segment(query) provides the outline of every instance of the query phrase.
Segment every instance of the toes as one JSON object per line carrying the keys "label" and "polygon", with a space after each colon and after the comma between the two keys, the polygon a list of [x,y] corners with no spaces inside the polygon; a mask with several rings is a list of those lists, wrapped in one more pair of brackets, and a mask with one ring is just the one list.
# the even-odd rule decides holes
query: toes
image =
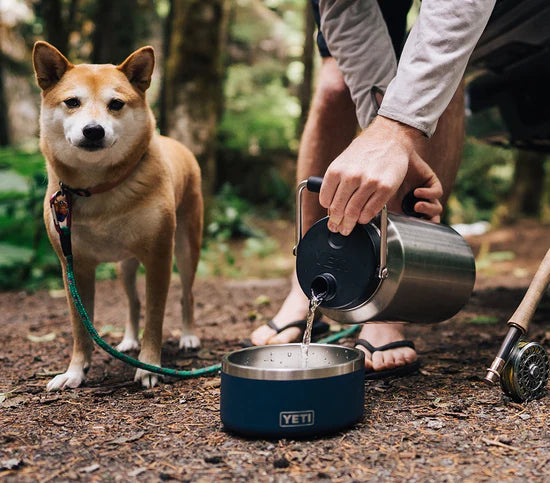
{"label": "toes", "polygon": [[292,327],[284,330],[270,338],[267,342],[269,344],[284,344],[293,342],[300,341],[302,337],[302,331],[296,327]]}
{"label": "toes", "polygon": [[200,347],[200,340],[196,335],[192,334],[188,334],[186,335],[182,335],[179,342],[179,348],[184,350],[184,351],[196,349]]}
{"label": "toes", "polygon": [[365,367],[367,371],[373,371],[374,369],[373,370],[372,356],[370,352],[368,351],[363,347],[359,345],[355,347],[365,353]]}
{"label": "toes", "polygon": [[[417,358],[416,352],[409,348],[404,348],[402,349],[398,349],[375,352],[372,356],[372,367],[374,371],[379,371],[391,369],[409,364],[415,361]],[[366,366],[368,368],[367,363]]]}
{"label": "toes", "polygon": [[372,353],[372,367],[374,371],[379,371],[381,370],[386,369],[384,357],[384,353],[380,351],[379,351]]}
{"label": "toes", "polygon": [[77,388],[84,382],[85,378],[84,371],[81,369],[73,369],[66,372],[55,377],[48,383],[46,387],[47,391],[58,391],[63,390],[67,388]]}
{"label": "toes", "polygon": [[158,375],[142,369],[137,369],[134,379],[135,382],[140,382],[142,387],[147,388],[152,388],[156,386],[159,382],[160,376]]}
{"label": "toes", "polygon": [[395,367],[403,366],[407,364],[407,361],[405,357],[405,353],[400,351],[396,351],[396,354],[395,352],[394,357]]}
{"label": "toes", "polygon": [[123,340],[117,345],[116,349],[121,352],[129,352],[133,350],[139,350],[139,343],[137,339],[129,338],[123,338]]}
{"label": "toes", "polygon": [[268,343],[269,339],[273,337],[276,332],[272,329],[266,325],[262,325],[253,332],[250,337],[251,342],[255,345],[265,345]]}
{"label": "toes", "polygon": [[404,361],[403,365],[409,364],[415,362],[418,358],[416,351],[410,348],[406,348],[403,353],[403,357]]}

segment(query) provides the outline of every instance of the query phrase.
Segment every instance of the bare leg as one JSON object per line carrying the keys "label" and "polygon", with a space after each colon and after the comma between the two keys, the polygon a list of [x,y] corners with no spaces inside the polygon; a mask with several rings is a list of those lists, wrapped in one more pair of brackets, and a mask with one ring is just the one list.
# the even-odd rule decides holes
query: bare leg
{"label": "bare leg", "polygon": [[[298,182],[310,176],[322,176],[331,162],[346,148],[353,139],[357,131],[355,108],[342,75],[333,58],[324,58],[320,71],[318,83],[304,130],[298,155],[297,174]],[[299,286],[294,272],[290,292],[273,320],[279,328],[291,322],[305,318],[309,302]],[[252,343],[259,346],[268,343],[284,343],[296,340],[301,336],[301,330],[297,328],[290,328],[276,335],[274,330],[263,324],[250,335]],[[327,214],[319,204],[318,195],[306,192],[304,196],[303,213],[305,231],[316,221]]]}
{"label": "bare leg", "polygon": [[[298,159],[298,181],[313,175],[322,175],[330,163],[351,141],[355,134],[355,117],[354,108],[340,72],[332,59],[325,59],[321,72],[321,79],[313,101],[311,112],[305,127]],[[441,180],[444,190],[443,203],[447,200],[454,183],[461,160],[464,131],[464,118],[463,89],[461,85],[439,122],[436,132],[430,140],[425,140],[418,153],[426,160]],[[298,284],[295,272],[293,274],[291,290],[279,311],[273,319],[277,326],[283,326],[290,322],[304,318],[308,307],[308,301]],[[378,371],[411,363],[417,359],[416,352],[409,348],[401,348],[370,354],[365,348],[359,347],[366,352],[366,369]],[[380,346],[395,341],[403,339],[403,324],[395,323],[373,322],[364,325],[359,337],[368,340],[373,346]],[[301,331],[294,327],[276,335],[272,329],[264,325],[255,330],[250,338],[255,345],[290,342],[299,339]],[[306,230],[324,214],[318,202],[317,196],[306,192],[304,198],[304,229]],[[389,204],[391,210],[399,213],[402,197],[418,185],[418,181],[409,175],[396,196]],[[322,81],[329,79],[334,82],[334,90],[328,88]],[[322,144],[329,140],[328,146]],[[336,106],[339,101],[344,104]],[[325,89],[332,94],[327,95]]]}
{"label": "bare leg", "polygon": [[[436,132],[430,140],[426,139],[420,148],[419,153],[433,169],[442,183],[444,194],[441,201],[444,205],[452,190],[461,161],[464,136],[464,109],[463,86],[460,85],[451,102],[439,120]],[[417,358],[415,351],[409,348],[400,348],[371,354],[365,348],[357,346],[366,353],[366,368],[376,371],[393,368],[414,362]],[[374,346],[380,346],[395,341],[403,339],[403,324],[395,323],[368,323],[363,326],[359,337],[368,341]],[[413,177],[407,177],[395,200],[389,204],[389,208],[395,212],[401,211],[401,201],[403,196],[411,190],[418,186]]]}
{"label": "bare leg", "polygon": [[123,352],[139,349],[138,332],[139,334],[140,302],[136,286],[136,278],[139,262],[136,258],[131,258],[120,262],[117,266],[118,275],[128,299],[129,309],[129,316],[126,325],[123,339],[116,349]]}

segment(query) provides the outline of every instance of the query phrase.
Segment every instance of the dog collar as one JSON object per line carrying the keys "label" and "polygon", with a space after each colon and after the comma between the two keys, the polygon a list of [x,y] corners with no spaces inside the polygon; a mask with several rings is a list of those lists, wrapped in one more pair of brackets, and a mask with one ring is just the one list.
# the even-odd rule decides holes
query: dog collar
{"label": "dog collar", "polygon": [[92,187],[80,188],[75,188],[67,185],[60,180],[59,184],[61,191],[66,192],[81,197],[89,197],[94,194],[98,194],[106,192],[114,188],[122,183],[132,174],[134,170],[143,158],[146,155],[144,154],[135,164],[130,166],[128,170],[124,173],[122,177],[113,182],[101,183]]}

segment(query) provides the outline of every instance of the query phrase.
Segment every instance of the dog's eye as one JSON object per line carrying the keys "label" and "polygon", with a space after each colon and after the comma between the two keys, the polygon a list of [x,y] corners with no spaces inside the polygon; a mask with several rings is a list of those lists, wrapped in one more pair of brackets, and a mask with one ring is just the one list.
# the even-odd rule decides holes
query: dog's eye
{"label": "dog's eye", "polygon": [[120,100],[116,99],[114,99],[108,104],[108,108],[113,111],[117,111],[121,110],[124,105],[124,102]]}
{"label": "dog's eye", "polygon": [[66,106],[72,109],[73,108],[77,108],[81,106],[80,101],[78,98],[74,97],[75,98],[70,98],[65,100],[64,102]]}

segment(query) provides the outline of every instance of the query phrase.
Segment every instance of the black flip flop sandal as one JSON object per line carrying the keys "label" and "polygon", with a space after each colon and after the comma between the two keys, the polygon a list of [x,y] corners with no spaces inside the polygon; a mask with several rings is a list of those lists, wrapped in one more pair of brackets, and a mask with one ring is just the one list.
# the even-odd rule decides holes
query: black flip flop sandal
{"label": "black flip flop sandal", "polygon": [[[301,330],[305,330],[307,322],[305,319],[292,322],[282,327],[277,327],[272,319],[265,324],[272,329],[278,334],[283,331],[289,328],[296,327],[300,328]],[[330,325],[322,320],[314,320],[312,327],[312,339],[317,336],[321,335],[329,331]],[[254,347],[250,339],[246,339],[240,344],[244,347]]]}
{"label": "black flip flop sandal", "polygon": [[[402,377],[417,372],[420,366],[419,360],[418,360],[406,365],[384,370],[367,372],[365,376],[366,379],[373,380],[387,378]],[[415,347],[413,342],[409,340],[403,340],[392,342],[382,346],[376,347],[372,346],[369,342],[364,339],[358,339],[355,344],[355,346],[361,346],[367,349],[372,354],[378,351],[383,351],[397,348],[408,347],[415,350]]]}

